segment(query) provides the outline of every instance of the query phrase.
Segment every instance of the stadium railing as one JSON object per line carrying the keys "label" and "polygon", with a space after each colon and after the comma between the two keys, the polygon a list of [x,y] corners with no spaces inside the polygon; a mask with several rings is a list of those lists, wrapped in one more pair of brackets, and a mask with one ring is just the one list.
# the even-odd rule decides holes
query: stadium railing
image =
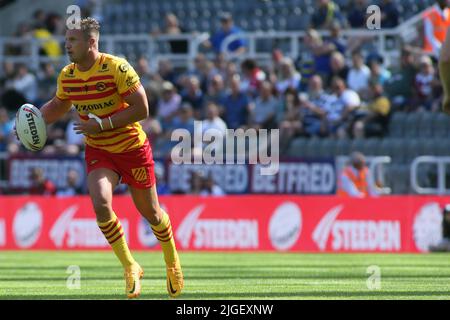
{"label": "stadium railing", "polygon": [[[450,157],[440,156],[420,156],[415,158],[411,164],[410,171],[410,181],[413,191],[418,194],[429,194],[446,195],[450,194],[450,189],[447,188],[446,177],[446,167],[450,162]],[[419,167],[425,165],[437,165],[437,187],[424,187],[419,184],[419,174],[424,171],[419,170]]]}

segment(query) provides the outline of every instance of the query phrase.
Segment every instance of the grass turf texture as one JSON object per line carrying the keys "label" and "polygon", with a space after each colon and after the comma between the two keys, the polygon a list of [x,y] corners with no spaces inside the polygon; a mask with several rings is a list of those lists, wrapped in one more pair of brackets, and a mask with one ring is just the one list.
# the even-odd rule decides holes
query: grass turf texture
{"label": "grass turf texture", "polygon": [[[207,253],[181,252],[181,257],[185,279],[185,288],[181,299],[219,299],[223,300],[236,299],[450,299],[450,254],[431,254],[417,255],[395,254],[322,254],[260,253]],[[0,299],[125,299],[123,271],[112,252],[41,252],[8,251],[0,253]],[[145,270],[141,299],[167,299],[165,271],[161,252],[135,252],[134,256]],[[368,278],[367,267],[375,264],[381,268],[381,290],[368,290],[366,283]],[[78,265],[81,271],[81,290],[70,290],[65,286],[69,276],[66,272],[69,265]]]}

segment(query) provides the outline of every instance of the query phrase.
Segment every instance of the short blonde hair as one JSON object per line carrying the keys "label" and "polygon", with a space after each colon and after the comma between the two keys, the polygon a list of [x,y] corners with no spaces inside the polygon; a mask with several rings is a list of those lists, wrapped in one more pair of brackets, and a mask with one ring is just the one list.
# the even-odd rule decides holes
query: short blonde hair
{"label": "short blonde hair", "polygon": [[88,17],[81,20],[80,25],[81,31],[87,40],[90,36],[94,36],[97,40],[99,37],[100,25],[98,21],[92,17]]}

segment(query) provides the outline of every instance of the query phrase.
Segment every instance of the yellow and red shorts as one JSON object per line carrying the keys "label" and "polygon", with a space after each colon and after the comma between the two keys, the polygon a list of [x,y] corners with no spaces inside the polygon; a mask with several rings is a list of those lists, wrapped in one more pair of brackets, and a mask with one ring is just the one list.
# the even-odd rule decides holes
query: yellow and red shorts
{"label": "yellow and red shorts", "polygon": [[106,168],[114,171],[121,176],[122,182],[136,188],[144,189],[152,187],[155,183],[154,167],[154,163],[151,146],[147,139],[142,147],[134,150],[122,153],[112,153],[86,145],[85,158],[87,170],[87,174],[96,169],[102,168]]}

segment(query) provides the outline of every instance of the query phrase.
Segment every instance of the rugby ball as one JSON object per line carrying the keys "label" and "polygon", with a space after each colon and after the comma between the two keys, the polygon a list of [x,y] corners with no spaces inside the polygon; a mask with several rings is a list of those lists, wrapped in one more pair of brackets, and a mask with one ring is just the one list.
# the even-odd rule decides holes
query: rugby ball
{"label": "rugby ball", "polygon": [[47,138],[46,125],[40,110],[31,104],[23,104],[19,109],[16,114],[15,124],[17,135],[19,139],[26,149],[33,151],[37,151],[41,150],[44,146],[46,142]]}

